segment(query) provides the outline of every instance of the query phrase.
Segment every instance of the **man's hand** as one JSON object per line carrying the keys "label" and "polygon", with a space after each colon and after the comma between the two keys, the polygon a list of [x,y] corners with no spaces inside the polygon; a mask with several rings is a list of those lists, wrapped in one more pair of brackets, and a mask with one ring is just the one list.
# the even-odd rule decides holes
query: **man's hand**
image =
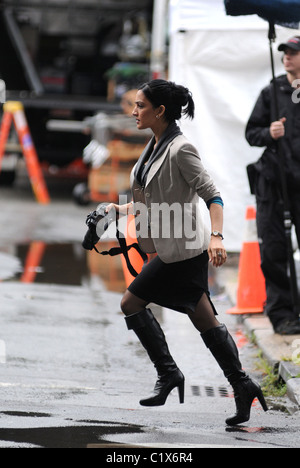
{"label": "man's hand", "polygon": [[271,124],[270,129],[270,133],[273,139],[276,140],[277,140],[285,135],[285,128],[284,123],[286,122],[286,118],[282,118],[278,121],[276,121]]}

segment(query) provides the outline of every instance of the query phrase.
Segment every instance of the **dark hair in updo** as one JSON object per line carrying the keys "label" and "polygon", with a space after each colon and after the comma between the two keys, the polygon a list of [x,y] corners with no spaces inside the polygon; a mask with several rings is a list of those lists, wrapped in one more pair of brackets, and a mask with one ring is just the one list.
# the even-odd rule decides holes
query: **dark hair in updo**
{"label": "dark hair in updo", "polygon": [[173,82],[160,79],[156,79],[144,84],[139,88],[149,100],[155,109],[162,105],[165,107],[165,117],[169,123],[180,119],[183,115],[192,119],[194,118],[195,108],[194,100],[193,100],[191,92],[186,88],[184,86],[178,85]]}

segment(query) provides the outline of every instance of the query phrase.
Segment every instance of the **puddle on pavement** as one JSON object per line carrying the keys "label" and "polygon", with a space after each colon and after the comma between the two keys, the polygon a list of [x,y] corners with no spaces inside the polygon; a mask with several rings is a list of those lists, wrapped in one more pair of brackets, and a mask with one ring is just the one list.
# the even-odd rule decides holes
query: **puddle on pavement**
{"label": "puddle on pavement", "polygon": [[[36,283],[80,286],[84,284],[88,284],[95,277],[100,278],[108,291],[123,292],[125,289],[125,283],[121,259],[120,256],[116,257],[103,256],[94,251],[86,251],[82,248],[81,243],[57,243],[51,244],[39,241],[34,241],[29,244],[22,244],[9,248],[9,250],[0,252],[0,256],[3,260],[0,280],[5,281],[18,281],[26,283]],[[103,246],[106,251],[115,246],[115,243],[109,243]]]}
{"label": "puddle on pavement", "polygon": [[40,413],[32,412],[14,411],[2,411],[1,410],[0,415],[14,416],[23,417],[30,417],[39,418],[50,417],[52,416],[48,413]]}
{"label": "puddle on pavement", "polygon": [[[46,243],[42,241],[32,241],[32,242],[9,247],[0,251],[1,264],[0,271],[0,281],[18,281],[26,283],[37,283],[67,285],[78,286],[89,283],[96,277],[100,278],[107,290],[117,292],[123,293],[126,288],[122,259],[120,255],[113,257],[100,255],[95,251],[85,251],[80,243]],[[224,285],[220,284],[217,271],[210,267],[209,270],[209,285],[212,296],[217,296],[221,297],[225,290]],[[102,243],[101,249],[108,250],[117,245],[114,241]]]}
{"label": "puddle on pavement", "polygon": [[[86,425],[79,425],[69,426],[70,420],[67,420],[68,424],[63,427],[4,428],[0,428],[0,447],[2,442],[5,447],[16,447],[20,448],[24,447],[49,448],[81,448],[108,447],[115,443],[109,441],[111,437],[112,440],[114,435],[125,434],[139,434],[143,432],[141,426],[120,423],[116,423],[101,421],[76,421],[76,423]],[[14,414],[14,416],[37,417],[51,417],[51,415],[40,413],[22,414]],[[0,416],[8,413],[2,412]],[[123,447],[120,443],[119,447]]]}

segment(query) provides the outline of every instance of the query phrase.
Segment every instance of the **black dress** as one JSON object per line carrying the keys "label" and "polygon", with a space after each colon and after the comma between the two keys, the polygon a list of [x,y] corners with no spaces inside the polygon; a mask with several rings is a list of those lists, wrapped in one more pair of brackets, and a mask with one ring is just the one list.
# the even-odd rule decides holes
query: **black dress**
{"label": "black dress", "polygon": [[165,263],[157,256],[146,265],[141,272],[131,284],[128,289],[132,294],[149,303],[154,303],[161,306],[181,312],[186,313],[190,311],[194,312],[197,304],[205,292],[212,305],[215,315],[217,315],[215,308],[210,299],[210,295],[208,287],[208,254],[206,250],[204,253],[196,257],[187,260],[171,263]]}

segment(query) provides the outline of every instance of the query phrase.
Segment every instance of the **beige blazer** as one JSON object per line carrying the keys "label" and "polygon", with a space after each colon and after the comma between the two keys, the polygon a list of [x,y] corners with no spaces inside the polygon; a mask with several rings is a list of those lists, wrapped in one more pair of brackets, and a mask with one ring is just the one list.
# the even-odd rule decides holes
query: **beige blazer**
{"label": "beige blazer", "polygon": [[154,162],[148,174],[146,186],[142,188],[134,178],[134,168],[131,174],[131,186],[134,204],[137,239],[142,250],[147,253],[152,253],[156,252],[163,262],[170,263],[185,260],[199,255],[208,248],[210,237],[210,231],[203,221],[199,201],[199,196],[206,202],[212,198],[220,195],[212,179],[205,169],[195,147],[181,134],[173,140],[159,159]]}

